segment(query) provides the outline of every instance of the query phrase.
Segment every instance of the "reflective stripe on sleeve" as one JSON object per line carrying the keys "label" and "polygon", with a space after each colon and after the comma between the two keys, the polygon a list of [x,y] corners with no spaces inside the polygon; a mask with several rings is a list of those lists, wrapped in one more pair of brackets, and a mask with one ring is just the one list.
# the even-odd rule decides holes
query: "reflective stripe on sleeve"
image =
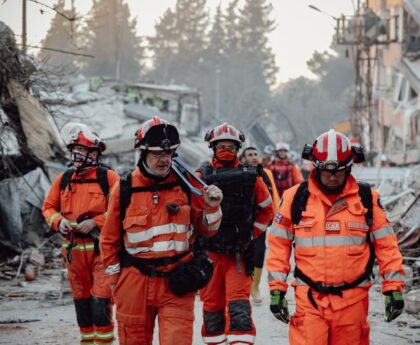
{"label": "reflective stripe on sleeve", "polygon": [[388,226],[386,227],[380,228],[376,230],[370,232],[370,235],[372,240],[376,240],[384,238],[389,236],[394,235],[394,231],[392,227]]}
{"label": "reflective stripe on sleeve", "polygon": [[49,226],[51,227],[52,224],[57,217],[61,216],[61,213],[57,212],[59,213],[55,213],[50,216],[48,223]]}
{"label": "reflective stripe on sleeve", "polygon": [[286,274],[282,272],[268,272],[268,281],[279,281],[286,282],[288,274]]}
{"label": "reflective stripe on sleeve", "polygon": [[205,213],[205,217],[208,223],[209,224],[213,223],[219,220],[222,216],[222,212],[220,206],[219,208],[216,212],[210,213]]}
{"label": "reflective stripe on sleeve", "polygon": [[293,233],[291,233],[291,232],[278,227],[279,226],[272,226],[268,231],[269,233],[274,235],[275,236],[280,237],[286,239],[290,241],[293,241],[294,237]]}
{"label": "reflective stripe on sleeve", "polygon": [[254,222],[254,226],[260,230],[264,232],[267,229],[268,225],[257,222]]}
{"label": "reflective stripe on sleeve", "polygon": [[404,281],[406,277],[402,274],[399,272],[394,272],[393,271],[386,273],[383,277],[384,280],[399,280]]}
{"label": "reflective stripe on sleeve", "polygon": [[268,198],[261,202],[257,204],[260,208],[264,208],[267,207],[267,206],[272,204],[272,199],[270,195]]}

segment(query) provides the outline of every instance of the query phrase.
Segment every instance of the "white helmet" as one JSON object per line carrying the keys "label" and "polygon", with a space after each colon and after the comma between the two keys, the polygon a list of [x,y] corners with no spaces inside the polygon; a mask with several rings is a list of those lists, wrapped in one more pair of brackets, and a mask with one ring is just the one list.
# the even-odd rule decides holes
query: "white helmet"
{"label": "white helmet", "polygon": [[288,144],[283,142],[278,142],[276,145],[276,151],[283,150],[281,149],[288,151],[290,150],[290,148]]}

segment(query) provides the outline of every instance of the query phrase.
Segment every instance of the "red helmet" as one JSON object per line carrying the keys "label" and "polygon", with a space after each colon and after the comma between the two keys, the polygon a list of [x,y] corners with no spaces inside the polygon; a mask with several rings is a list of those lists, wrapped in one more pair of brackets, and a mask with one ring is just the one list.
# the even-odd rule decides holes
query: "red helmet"
{"label": "red helmet", "polygon": [[353,149],[350,141],[344,134],[337,132],[333,129],[330,129],[329,131],[322,134],[318,137],[312,146],[311,159],[314,163],[315,167],[322,169],[333,170],[349,167],[353,164]]}
{"label": "red helmet", "polygon": [[239,148],[241,147],[243,142],[245,141],[245,137],[242,131],[238,131],[234,126],[224,123],[207,132],[205,136],[205,141],[209,142],[209,147],[213,147],[217,141],[224,140],[231,140],[237,143]]}
{"label": "red helmet", "polygon": [[153,117],[153,118],[143,123],[142,127],[136,132],[136,136],[134,148],[139,148],[145,150],[150,150],[175,149],[179,146],[180,142],[178,130],[172,125],[168,122],[156,116]]}
{"label": "red helmet", "polygon": [[89,129],[86,125],[79,123],[68,123],[62,127],[61,133],[66,145],[69,149],[75,145],[80,145],[92,149],[96,149],[101,152],[105,151],[106,147],[97,134]]}

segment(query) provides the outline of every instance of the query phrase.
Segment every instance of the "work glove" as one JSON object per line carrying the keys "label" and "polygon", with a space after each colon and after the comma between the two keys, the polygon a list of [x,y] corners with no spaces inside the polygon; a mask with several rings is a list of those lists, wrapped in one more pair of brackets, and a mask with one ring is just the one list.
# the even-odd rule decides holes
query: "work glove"
{"label": "work glove", "polygon": [[285,297],[286,292],[278,290],[274,290],[270,292],[271,297],[270,304],[270,310],[277,319],[285,323],[289,323],[289,318],[288,303]]}
{"label": "work glove", "polygon": [[384,293],[386,297],[385,298],[385,320],[386,322],[390,322],[395,319],[400,315],[402,314],[404,307],[404,302],[403,297],[401,292],[397,291],[388,291]]}

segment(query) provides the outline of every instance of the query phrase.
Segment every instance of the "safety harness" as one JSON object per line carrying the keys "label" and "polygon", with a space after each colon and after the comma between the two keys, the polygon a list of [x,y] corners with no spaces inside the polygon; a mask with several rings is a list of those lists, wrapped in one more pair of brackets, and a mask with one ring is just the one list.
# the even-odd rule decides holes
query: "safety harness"
{"label": "safety harness", "polygon": [[[372,272],[375,259],[374,247],[368,231],[367,236],[367,242],[369,246],[370,255],[365,270],[365,272],[352,282],[343,284],[336,286],[326,286],[319,282],[315,282],[301,271],[296,264],[294,272],[294,277],[299,279],[309,286],[308,293],[308,298],[316,310],[317,308],[317,304],[312,294],[312,290],[325,295],[330,294],[342,297],[343,295],[343,291],[356,287],[363,282],[370,279],[374,276]],[[306,210],[306,205],[310,194],[308,188],[308,182],[304,181],[299,186],[294,197],[291,208],[291,216],[293,224],[298,225],[301,219],[302,212]],[[363,205],[367,210],[365,217],[366,222],[369,227],[372,225],[373,217],[373,212],[372,193],[370,185],[362,182],[358,182],[359,189],[358,193]]]}
{"label": "safety harness", "polygon": [[182,190],[187,194],[189,202],[191,204],[191,193],[178,177],[176,181],[168,183],[154,184],[147,186],[132,187],[132,176],[130,172],[125,178],[121,178],[120,183],[120,203],[121,237],[120,262],[122,267],[134,266],[142,273],[151,277],[168,277],[171,272],[163,272],[155,269],[155,267],[177,263],[180,259],[190,253],[192,251],[188,251],[171,257],[148,259],[134,257],[126,251],[123,241],[123,236],[124,230],[122,221],[125,219],[126,211],[131,201],[132,193],[151,192],[156,192],[166,190],[171,190],[177,186],[181,186]]}
{"label": "safety harness", "polygon": [[[97,179],[87,179],[83,178],[79,179],[72,179],[74,169],[69,169],[65,171],[60,182],[59,186],[61,191],[63,191],[67,188],[72,191],[71,184],[74,183],[84,184],[89,183],[98,183],[102,191],[106,198],[108,198],[109,192],[109,184],[107,176],[107,173],[109,169],[103,166],[98,166],[97,171]],[[70,231],[69,238],[69,243],[66,248],[67,250],[67,259],[70,264],[72,260],[72,249],[77,246],[76,238],[81,238],[92,237],[94,241],[94,250],[95,256],[99,254],[99,229],[93,229],[89,234],[75,233],[74,231]],[[79,223],[84,220],[92,218],[89,212],[80,215],[77,221]]]}

